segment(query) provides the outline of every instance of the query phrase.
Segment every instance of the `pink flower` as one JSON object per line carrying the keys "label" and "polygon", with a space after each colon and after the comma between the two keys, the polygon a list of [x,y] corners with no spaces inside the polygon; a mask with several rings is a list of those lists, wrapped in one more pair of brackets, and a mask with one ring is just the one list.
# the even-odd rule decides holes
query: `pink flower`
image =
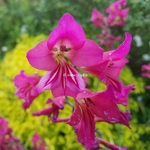
{"label": "pink flower", "polygon": [[33,149],[34,148],[37,150],[46,150],[46,146],[47,148],[46,144],[41,137],[42,136],[40,136],[36,133],[35,133],[32,138]]}
{"label": "pink flower", "polygon": [[18,139],[12,135],[12,129],[8,127],[8,120],[7,122],[4,118],[0,117],[0,150],[10,150],[8,149],[15,150],[23,150],[23,148],[19,140],[20,139]]}
{"label": "pink flower", "polygon": [[[141,70],[143,71],[141,75],[143,76],[141,77],[150,78],[150,62],[149,64],[145,65],[147,64],[143,65],[142,66]],[[145,88],[149,90],[150,89],[150,85],[147,85]]]}
{"label": "pink flower", "polygon": [[146,65],[142,65],[141,71],[142,70],[143,71],[142,76],[143,77],[150,78],[150,63]]}
{"label": "pink flower", "polygon": [[118,92],[119,93],[123,96],[125,96],[125,88],[123,84],[119,79],[120,71],[124,68],[125,64],[129,61],[125,58],[128,53],[129,53],[130,49],[130,47],[132,39],[131,35],[130,35],[127,31],[125,35],[126,37],[124,41],[116,50],[112,50],[107,52],[104,52],[103,58],[100,64],[93,66],[82,68],[83,69],[86,71],[95,75],[103,82],[108,86],[111,86],[113,89],[115,96]]}
{"label": "pink flower", "polygon": [[59,112],[59,110],[63,109],[64,107],[65,101],[65,97],[63,96],[59,96],[61,97],[54,98],[54,100],[48,99],[47,104],[51,103],[52,105],[49,107],[37,112],[34,112],[33,115],[36,116],[47,115],[51,120],[55,122],[55,120],[57,120]]}
{"label": "pink flower", "polygon": [[[86,39],[84,31],[82,28],[75,20],[70,14],[64,14],[58,23],[58,27],[53,30],[50,34],[47,40],[41,42],[27,53],[27,58],[30,64],[34,67],[38,69],[44,70],[48,70],[49,72],[47,75],[43,76],[42,80],[39,85],[39,90],[51,89],[55,97],[61,96],[64,95],[68,95],[68,93],[75,93],[70,95],[73,96],[84,90],[84,82],[80,75],[70,64],[71,63],[75,66],[91,66],[99,63],[102,57],[103,50],[93,41]],[[68,75],[73,75],[70,77],[64,77],[63,75],[64,73]],[[70,63],[65,60],[69,59]],[[72,88],[69,88],[71,84]]]}
{"label": "pink flower", "polygon": [[7,122],[4,118],[0,117],[0,136],[3,135],[5,135],[7,133],[8,129],[8,120]]}
{"label": "pink flower", "polygon": [[150,90],[150,85],[148,85],[144,87],[147,89]]}
{"label": "pink flower", "polygon": [[111,99],[110,95],[108,89],[107,91],[103,91],[98,93],[94,93],[88,90],[86,90],[82,93],[79,93],[76,99],[76,105],[73,113],[67,123],[74,127],[76,132],[78,141],[83,144],[84,147],[89,150],[97,150],[100,148],[99,147],[95,134],[95,122],[98,121],[103,122],[101,121],[107,122],[112,124],[116,123],[120,123],[125,125],[129,127],[130,116],[130,112],[129,111],[123,112],[120,111],[115,100],[116,99]]}
{"label": "pink flower", "polygon": [[25,110],[30,107],[30,106],[33,101],[39,94],[39,93],[36,86],[37,86],[38,83],[41,77],[35,74],[33,75],[28,75],[24,74],[24,73],[23,69],[21,72],[20,70],[20,74],[15,76],[14,81],[15,86],[17,87],[16,94],[17,96],[18,94],[18,97],[25,100],[24,104],[23,102],[23,107]]}
{"label": "pink flower", "polygon": [[109,97],[109,91],[106,90],[101,92],[95,93],[88,91],[86,91],[82,93],[78,94],[77,99],[78,101],[82,101],[80,100],[84,99],[85,103],[88,108],[92,113],[95,117],[95,120],[98,121],[102,121],[114,124],[115,123],[120,123],[125,125],[129,127],[130,115],[129,111],[125,112],[121,112],[119,109],[115,100],[111,99],[111,97]]}
{"label": "pink flower", "polygon": [[127,85],[129,86],[124,86],[124,95],[118,91],[119,92],[115,91],[114,93],[114,90],[112,86],[108,86],[107,91],[106,89],[107,92],[107,96],[111,99],[109,100],[113,100],[116,104],[120,104],[126,106],[128,105],[128,97],[131,90],[135,90],[134,85]]}
{"label": "pink flower", "polygon": [[117,1],[110,5],[106,10],[107,13],[109,13],[109,15],[107,19],[109,26],[123,26],[125,24],[125,20],[128,16],[128,14],[129,8],[123,9],[122,10],[121,5],[125,6],[126,5],[126,1],[124,0],[121,0]]}
{"label": "pink flower", "polygon": [[104,27],[106,19],[105,15],[100,12],[95,8],[92,10],[91,22],[92,21],[94,25],[99,27],[102,28]]}
{"label": "pink flower", "polygon": [[115,13],[109,14],[108,18],[108,22],[109,26],[124,26],[125,22],[125,20],[128,16],[129,8],[125,8],[127,9],[121,10],[120,11]]}
{"label": "pink flower", "polygon": [[89,109],[86,105],[85,103],[77,102],[76,101],[76,106],[74,111],[70,119],[67,123],[74,127],[77,134],[77,138],[80,143],[83,144],[84,147],[88,150],[98,150],[99,148],[98,142],[96,141],[95,132],[95,126],[94,115]]}
{"label": "pink flower", "polygon": [[85,83],[83,79],[82,80],[82,76],[78,73],[76,69],[71,66],[71,65],[66,62],[66,60],[60,60],[60,62],[57,67],[57,68],[53,70],[48,72],[47,74],[42,77],[38,85],[39,92],[40,91],[45,90],[47,90],[51,89],[54,96],[54,97],[58,97],[64,95],[73,96],[71,97],[76,97],[76,94],[83,91],[85,87]]}

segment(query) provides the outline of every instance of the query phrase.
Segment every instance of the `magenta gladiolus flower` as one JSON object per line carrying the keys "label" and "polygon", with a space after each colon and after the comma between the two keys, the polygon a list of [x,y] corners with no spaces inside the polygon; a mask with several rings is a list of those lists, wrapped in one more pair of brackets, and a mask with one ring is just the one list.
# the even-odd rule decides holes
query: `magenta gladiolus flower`
{"label": "magenta gladiolus flower", "polygon": [[77,102],[76,103],[76,107],[71,117],[67,123],[74,127],[77,134],[77,138],[80,143],[83,144],[84,147],[88,150],[98,150],[99,148],[98,142],[96,141],[95,132],[95,126],[94,115],[89,109],[86,105],[85,103]]}
{"label": "magenta gladiolus flower", "polygon": [[[39,91],[45,90],[48,89],[52,90],[54,97],[65,95],[75,96],[75,95],[84,90],[84,82],[81,76],[72,66],[91,66],[99,63],[102,57],[103,50],[93,41],[86,39],[84,31],[82,28],[75,20],[70,14],[64,14],[58,23],[58,27],[53,30],[50,34],[47,40],[41,42],[27,53],[27,58],[30,64],[34,67],[38,69],[50,71],[47,75],[43,76],[40,82],[39,87]],[[69,60],[72,64],[72,65],[68,62],[65,60]]]}
{"label": "magenta gladiolus flower", "polygon": [[150,64],[146,64],[148,65],[142,65],[141,71],[142,70],[143,71],[142,76],[143,77],[150,78]]}
{"label": "magenta gladiolus flower", "polygon": [[82,93],[79,93],[76,99],[76,106],[72,115],[70,118],[67,123],[74,127],[77,134],[77,138],[80,143],[82,143],[85,148],[89,150],[98,150],[99,148],[97,140],[95,136],[95,122],[98,121],[103,122],[101,121],[107,122],[112,124],[116,123],[120,123],[125,125],[129,127],[130,116],[130,112],[129,111],[125,112],[121,112],[118,107],[116,102],[115,99],[111,99],[108,89],[107,91],[100,92],[98,93],[94,93],[88,90],[87,90]]}
{"label": "magenta gladiolus flower", "polygon": [[82,101],[80,100],[84,99],[85,103],[90,111],[91,111],[94,116],[96,121],[102,121],[114,124],[115,123],[120,123],[125,125],[129,127],[130,115],[129,111],[128,111],[124,113],[120,111],[117,105],[117,102],[110,97],[108,96],[110,95],[108,90],[100,92],[96,93],[95,93],[88,91],[86,91],[82,93],[78,94],[77,99],[78,101]]}
{"label": "magenta gladiolus flower", "polygon": [[109,13],[109,15],[107,19],[109,26],[123,26],[125,24],[125,20],[128,16],[129,8],[123,9],[122,10],[121,5],[125,6],[126,5],[126,1],[122,0],[118,0],[120,1],[117,1],[110,5],[106,10],[107,13]]}
{"label": "magenta gladiolus flower", "polygon": [[15,86],[17,87],[16,94],[17,96],[18,94],[18,97],[25,100],[24,104],[23,102],[23,107],[25,110],[30,107],[30,106],[33,101],[39,94],[39,91],[38,93],[37,87],[36,87],[41,77],[35,74],[33,75],[26,75],[23,70],[19,72],[21,73],[20,74],[15,76],[14,81]]}
{"label": "magenta gladiolus flower", "polygon": [[47,147],[45,142],[43,140],[41,136],[40,136],[36,133],[35,133],[32,138],[32,142],[33,148],[35,148],[37,150],[46,150],[47,148],[45,147]]}
{"label": "magenta gladiolus flower", "polygon": [[[142,70],[143,71],[141,75],[143,76],[141,77],[150,78],[150,63],[146,65],[142,65],[141,71]],[[150,85],[148,85],[144,88],[149,89],[150,89]]]}
{"label": "magenta gladiolus flower", "polygon": [[107,96],[111,99],[109,100],[113,100],[116,104],[120,104],[126,106],[127,106],[128,102],[128,98],[130,91],[135,89],[134,86],[135,85],[130,84],[132,85],[124,86],[124,95],[118,91],[119,92],[115,91],[114,93],[114,90],[112,86],[108,86],[107,91],[106,89],[107,92]]}
{"label": "magenta gladiolus flower", "polygon": [[20,139],[18,139],[12,135],[12,129],[8,127],[8,120],[7,122],[4,118],[0,117],[0,150],[23,150],[23,148],[19,140]]}
{"label": "magenta gladiolus flower", "polygon": [[103,82],[108,86],[112,86],[114,93],[118,93],[118,92],[123,96],[125,96],[125,89],[123,84],[119,79],[120,72],[124,67],[124,65],[129,61],[125,58],[128,53],[129,53],[130,49],[130,47],[132,39],[131,35],[127,32],[125,33],[126,37],[124,41],[116,50],[112,50],[107,52],[104,52],[103,58],[100,64],[94,66],[88,67],[83,68],[84,70],[89,72],[95,75]]}
{"label": "magenta gladiolus flower", "polygon": [[8,130],[7,125],[8,127],[8,120],[7,122],[4,118],[0,117],[0,136],[3,135],[5,135],[6,134]]}
{"label": "magenta gladiolus flower", "polygon": [[92,21],[94,25],[99,27],[102,28],[105,24],[106,18],[104,14],[103,14],[95,8],[92,10],[91,22]]}
{"label": "magenta gladiolus flower", "polygon": [[[45,90],[51,90],[54,98],[52,99],[49,98],[46,103],[50,106],[39,111],[33,112],[33,116],[39,116],[46,115],[53,123],[64,122],[74,127],[79,142],[88,150],[96,150],[100,149],[100,143],[111,149],[127,149],[125,148],[121,148],[102,139],[96,137],[96,132],[95,122],[106,122],[112,124],[120,123],[130,128],[129,123],[130,119],[130,111],[121,112],[117,104],[127,106],[128,102],[128,97],[131,90],[134,90],[134,85],[129,85],[125,86],[119,78],[121,70],[122,70],[128,61],[125,57],[129,54],[132,37],[127,31],[125,34],[125,39],[119,47],[114,50],[110,50],[115,41],[121,40],[121,38],[112,35],[109,26],[121,26],[124,24],[124,20],[128,14],[128,8],[123,10],[122,7],[126,5],[126,0],[119,0],[106,9],[109,14],[108,19],[100,12],[96,8],[92,10],[92,15],[91,19],[95,26],[102,28],[102,34],[97,36],[101,41],[101,45],[105,45],[110,51],[104,52],[102,48],[94,41],[87,39],[83,29],[70,14],[66,13],[60,19],[57,26],[50,34],[47,40],[42,41],[29,51],[26,56],[29,62],[34,68],[47,71],[47,73],[41,77],[37,75],[26,75],[23,70],[14,79],[15,86],[17,87],[16,94],[21,98],[25,100],[23,104],[24,109],[29,108],[35,98]],[[87,79],[83,79],[85,73],[90,73],[94,75],[107,86],[106,90],[98,92],[93,92],[85,88],[88,84]],[[39,150],[45,150],[46,146],[44,142],[38,134],[34,134],[32,139],[33,147]],[[60,118],[60,114],[64,108],[65,104],[68,104],[73,110],[72,115],[66,118]],[[78,72],[78,68],[81,71],[86,71],[82,75]],[[0,129],[5,127],[0,125]],[[73,97],[74,102],[71,101]],[[0,130],[0,134],[3,134]]]}

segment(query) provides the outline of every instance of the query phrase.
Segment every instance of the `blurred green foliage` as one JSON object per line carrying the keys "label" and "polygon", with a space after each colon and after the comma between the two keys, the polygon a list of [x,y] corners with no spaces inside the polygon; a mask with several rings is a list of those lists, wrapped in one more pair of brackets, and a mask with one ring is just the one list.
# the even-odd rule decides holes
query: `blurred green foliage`
{"label": "blurred green foliage", "polygon": [[[32,73],[44,74],[45,72],[37,70],[31,67],[28,62],[26,58],[26,52],[37,44],[38,42],[47,38],[48,37],[44,35],[40,35],[35,37],[31,37],[25,34],[18,42],[15,48],[11,51],[7,52],[3,60],[1,61],[0,66],[1,71],[0,74],[0,111],[0,116],[2,116],[9,120],[10,124],[14,131],[15,136],[21,139],[25,146],[29,148],[31,147],[31,139],[32,135],[36,132],[41,135],[48,145],[51,150],[60,150],[58,149],[67,150],[75,150],[79,149],[81,150],[84,148],[76,141],[76,136],[72,127],[63,123],[55,124],[51,123],[46,116],[40,117],[33,117],[32,112],[39,110],[45,107],[47,107],[45,103],[48,97],[52,96],[50,92],[48,91],[43,94],[36,99],[31,106],[31,108],[25,112],[24,111],[21,105],[22,105],[23,101],[19,99],[15,95],[15,88],[13,84],[13,79],[16,74],[19,74],[20,70],[24,69],[27,74],[34,74]],[[97,135],[112,143],[117,144],[122,147],[127,146],[129,150],[134,150],[132,149],[141,150],[145,150],[150,148],[150,142],[149,144],[150,137],[147,136],[150,134],[150,127],[144,123],[140,123],[138,115],[142,110],[140,102],[137,103],[137,96],[144,92],[144,83],[142,78],[135,78],[130,70],[127,66],[121,73],[121,78],[126,85],[133,83],[135,84],[136,90],[131,93],[128,108],[131,112],[132,120],[130,123],[131,127],[131,130],[124,126],[119,124],[113,125],[106,123],[97,123]],[[90,82],[94,84],[91,86],[97,88],[96,90],[101,90],[105,88],[104,84],[99,84],[98,79],[90,77]],[[64,110],[61,111],[61,117],[70,116],[72,109],[67,105]],[[126,108],[118,106],[124,111]],[[143,112],[140,116],[144,116]]]}

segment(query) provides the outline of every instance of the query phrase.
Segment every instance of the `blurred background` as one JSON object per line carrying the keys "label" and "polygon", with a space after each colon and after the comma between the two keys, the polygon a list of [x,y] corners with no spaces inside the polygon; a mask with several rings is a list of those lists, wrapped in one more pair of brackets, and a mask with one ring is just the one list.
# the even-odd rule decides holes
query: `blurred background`
{"label": "blurred background", "polygon": [[[33,117],[32,114],[33,111],[42,109],[45,104],[46,97],[50,97],[49,93],[44,93],[44,95],[40,96],[35,100],[30,109],[25,112],[24,111],[21,106],[23,101],[18,99],[15,95],[15,88],[13,84],[13,79],[16,74],[19,74],[20,70],[25,70],[26,73],[31,74],[36,73],[43,74],[43,72],[35,69],[30,66],[26,58],[26,52],[42,40],[47,39],[49,34],[57,25],[57,23],[63,14],[67,12],[71,14],[75,17],[76,21],[80,23],[84,29],[87,37],[94,40],[98,43],[100,42],[95,36],[101,32],[100,28],[94,26],[90,19],[93,8],[97,8],[101,12],[106,14],[105,9],[115,0],[64,0],[66,1],[57,0],[0,0],[0,115],[8,120],[13,130],[16,137],[20,138],[23,144],[30,150],[31,144],[31,138],[35,132],[41,135],[51,150],[73,150],[84,149],[77,141],[73,128],[68,125],[62,123],[58,124],[53,124],[49,122],[47,117]],[[126,85],[131,84],[135,84],[135,91],[131,92],[129,99],[129,103],[128,108],[131,112],[132,119],[130,123],[131,129],[121,125],[110,125],[106,123],[98,123],[97,127],[101,137],[110,142],[118,145],[122,147],[127,146],[129,150],[146,150],[150,149],[150,91],[145,89],[145,86],[150,84],[150,79],[141,77],[141,65],[150,63],[150,0],[128,0],[126,6],[130,8],[128,17],[124,26],[122,27],[113,27],[111,32],[115,35],[120,35],[124,37],[124,32],[129,31],[133,37],[133,40],[130,52],[128,56],[129,62],[126,67],[122,72],[120,77]],[[66,107],[63,115],[70,115],[71,109],[72,108]],[[97,79],[90,79],[93,81],[91,87],[97,87]],[[103,87],[99,85],[97,88],[99,90]]]}

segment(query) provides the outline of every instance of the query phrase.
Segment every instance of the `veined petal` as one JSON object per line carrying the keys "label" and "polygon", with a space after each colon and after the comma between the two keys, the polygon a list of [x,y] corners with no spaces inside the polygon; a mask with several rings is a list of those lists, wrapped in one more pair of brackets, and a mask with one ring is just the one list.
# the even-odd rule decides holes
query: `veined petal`
{"label": "veined petal", "polygon": [[70,96],[75,98],[77,95],[77,93],[76,93],[66,86],[64,90],[64,88],[61,82],[58,87],[52,90],[52,93],[54,97],[63,96],[65,95]]}
{"label": "veined petal", "polygon": [[77,93],[78,93],[82,92],[85,88],[85,84],[83,79],[81,75],[72,67],[70,65],[66,64],[66,86],[68,87]]}
{"label": "veined petal", "polygon": [[57,88],[61,81],[62,71],[60,65],[58,65],[57,68],[52,71],[48,72],[47,74],[43,76],[38,84],[38,87],[39,91],[48,90],[49,90]]}
{"label": "veined petal", "polygon": [[52,90],[52,92],[54,95],[54,97],[63,96],[63,95],[72,96],[76,96],[76,95],[84,90],[85,86],[84,80],[83,80],[81,75],[72,67],[64,60],[61,60],[56,69],[55,69],[42,77],[38,85],[38,87],[39,91],[48,90]]}
{"label": "veined petal", "polygon": [[80,122],[75,127],[75,128],[77,132],[77,138],[79,142],[83,144],[84,147],[88,150],[98,150],[99,148],[98,142],[97,141],[95,137],[95,127],[94,116],[92,112],[85,106],[87,105],[81,104],[82,112],[82,118]]}
{"label": "veined petal", "polygon": [[28,51],[27,56],[27,58],[30,64],[34,67],[41,70],[47,70],[49,71],[55,69],[57,67],[57,63],[54,57],[53,58],[53,54],[52,51],[48,49],[47,44],[47,40],[45,40],[41,42],[32,49]]}
{"label": "veined petal", "polygon": [[74,18],[74,17],[67,13],[65,14],[61,17],[61,18],[58,23],[58,27],[53,30],[50,34],[48,40],[48,45],[49,49],[52,49],[56,43],[62,40],[63,43],[63,40],[67,40],[71,43],[72,47],[70,48],[77,49],[78,49],[82,47],[85,41],[86,37],[83,29],[80,24],[78,24]]}
{"label": "veined petal", "polygon": [[118,92],[119,93],[123,96],[125,95],[125,90],[123,82],[121,82],[118,78],[114,78],[111,76],[107,76],[106,81],[105,79],[105,84],[106,82],[107,86],[112,86],[114,93]]}
{"label": "veined petal", "polygon": [[67,54],[67,56],[70,60],[75,66],[92,66],[100,63],[101,59],[102,61],[103,49],[100,47],[99,47],[97,43],[91,40],[87,39],[83,47],[77,50],[70,50]]}

